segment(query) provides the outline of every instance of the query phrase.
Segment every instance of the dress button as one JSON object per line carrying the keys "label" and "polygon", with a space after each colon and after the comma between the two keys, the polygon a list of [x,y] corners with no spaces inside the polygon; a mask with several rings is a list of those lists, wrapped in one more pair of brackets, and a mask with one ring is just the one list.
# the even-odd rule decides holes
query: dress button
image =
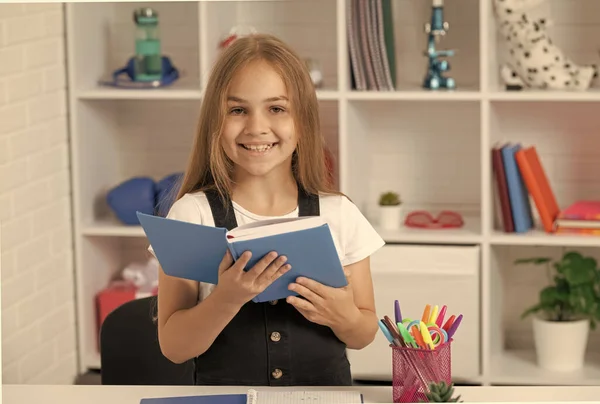
{"label": "dress button", "polygon": [[283,373],[281,369],[275,369],[272,373],[273,378],[278,379],[283,375]]}
{"label": "dress button", "polygon": [[272,332],[270,337],[272,341],[276,342],[280,341],[281,337],[281,334],[278,332]]}
{"label": "dress button", "polygon": [[268,302],[272,305],[276,305],[278,302],[278,300],[272,300]]}

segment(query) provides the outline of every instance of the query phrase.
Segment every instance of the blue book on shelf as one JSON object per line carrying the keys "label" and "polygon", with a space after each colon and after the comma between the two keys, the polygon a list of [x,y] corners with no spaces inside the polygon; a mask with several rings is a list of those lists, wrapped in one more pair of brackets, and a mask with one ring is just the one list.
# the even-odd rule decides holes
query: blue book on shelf
{"label": "blue book on shelf", "polygon": [[144,230],[156,257],[164,271],[168,275],[211,284],[218,284],[218,267],[228,249],[234,260],[238,259],[244,251],[252,251],[252,257],[245,269],[248,270],[271,250],[287,257],[287,263],[291,265],[291,269],[254,298],[254,303],[281,299],[297,293],[288,290],[288,285],[301,275],[331,287],[342,287],[348,284],[334,242],[329,226],[321,216],[266,220],[237,227],[229,232],[224,228],[201,225],[137,212],[138,219]]}
{"label": "blue book on shelf", "polygon": [[509,197],[514,224],[515,232],[519,233],[526,232],[533,227],[533,221],[530,201],[528,192],[526,188],[515,158],[515,153],[522,148],[520,144],[505,145],[501,151],[504,165]]}
{"label": "blue book on shelf", "polygon": [[167,397],[155,398],[145,398],[140,401],[140,404],[247,404],[247,394],[226,394],[224,395],[216,395],[194,396]]}

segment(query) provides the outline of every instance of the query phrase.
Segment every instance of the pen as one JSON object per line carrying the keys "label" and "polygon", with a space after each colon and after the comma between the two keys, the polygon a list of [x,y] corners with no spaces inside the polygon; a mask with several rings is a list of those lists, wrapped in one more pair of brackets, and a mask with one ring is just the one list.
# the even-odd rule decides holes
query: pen
{"label": "pen", "polygon": [[428,303],[425,307],[421,320],[424,322],[428,322],[430,317],[430,313],[431,307]]}
{"label": "pen", "polygon": [[460,314],[452,324],[448,330],[447,329],[448,338],[449,340],[453,336],[461,322],[463,316]]}
{"label": "pen", "polygon": [[423,321],[421,321],[419,326],[420,328],[420,332],[423,339],[423,341],[426,346],[427,347],[432,350],[435,349],[431,336],[428,329],[426,325]]}
{"label": "pen", "polygon": [[446,322],[442,328],[447,331],[451,326],[452,324],[455,320],[455,315],[451,315],[451,316]]}
{"label": "pen", "polygon": [[447,307],[445,304],[441,309],[437,318],[435,322],[438,327],[442,327],[443,322],[447,308]]}
{"label": "pen", "polygon": [[387,315],[385,315],[384,318],[384,323],[387,327],[394,340],[398,340],[400,346],[407,346],[405,345],[403,340],[398,331],[397,327]]}
{"label": "pen", "polygon": [[431,313],[431,315],[428,322],[432,324],[434,324],[437,318],[438,314],[438,305],[434,305],[433,309]]}
{"label": "pen", "polygon": [[380,319],[378,323],[381,330],[385,336],[388,341],[393,345],[396,345],[394,340],[387,327],[381,319]]}
{"label": "pen", "polygon": [[402,317],[399,302],[398,300],[395,300],[395,317],[396,323],[402,323]]}

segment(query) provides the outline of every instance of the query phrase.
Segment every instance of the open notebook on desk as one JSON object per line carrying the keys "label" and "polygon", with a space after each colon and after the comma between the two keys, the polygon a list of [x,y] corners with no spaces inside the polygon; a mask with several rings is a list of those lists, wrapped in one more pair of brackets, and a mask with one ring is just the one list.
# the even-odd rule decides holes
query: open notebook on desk
{"label": "open notebook on desk", "polygon": [[361,393],[356,391],[305,391],[299,390],[289,391],[261,390],[249,389],[247,396],[247,400],[246,404],[358,404],[363,403],[363,397]]}
{"label": "open notebook on desk", "polygon": [[363,397],[361,393],[357,391],[312,391],[294,390],[290,391],[280,390],[269,390],[251,389],[245,394],[230,394],[216,395],[150,398],[142,399],[140,404],[359,404],[364,402]]}
{"label": "open notebook on desk", "polygon": [[258,302],[281,299],[297,293],[288,290],[288,285],[299,276],[310,278],[331,287],[342,287],[348,284],[334,242],[329,226],[321,216],[266,220],[240,226],[230,231],[224,228],[208,226],[149,215],[138,212],[137,216],[151,245],[154,254],[167,275],[213,284],[218,284],[218,267],[227,250],[231,252],[233,259],[237,260],[243,252],[248,250],[252,252],[252,257],[246,267],[247,271],[268,252],[274,251],[287,257],[287,263],[291,265],[291,269],[252,300]]}

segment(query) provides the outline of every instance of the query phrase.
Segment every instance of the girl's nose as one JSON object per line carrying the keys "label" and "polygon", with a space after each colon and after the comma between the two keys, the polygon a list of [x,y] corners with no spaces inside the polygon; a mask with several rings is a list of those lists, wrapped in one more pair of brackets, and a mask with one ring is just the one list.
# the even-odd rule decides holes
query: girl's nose
{"label": "girl's nose", "polygon": [[266,134],[268,131],[268,119],[262,113],[258,112],[254,112],[249,115],[247,122],[247,130],[249,134],[256,135]]}

